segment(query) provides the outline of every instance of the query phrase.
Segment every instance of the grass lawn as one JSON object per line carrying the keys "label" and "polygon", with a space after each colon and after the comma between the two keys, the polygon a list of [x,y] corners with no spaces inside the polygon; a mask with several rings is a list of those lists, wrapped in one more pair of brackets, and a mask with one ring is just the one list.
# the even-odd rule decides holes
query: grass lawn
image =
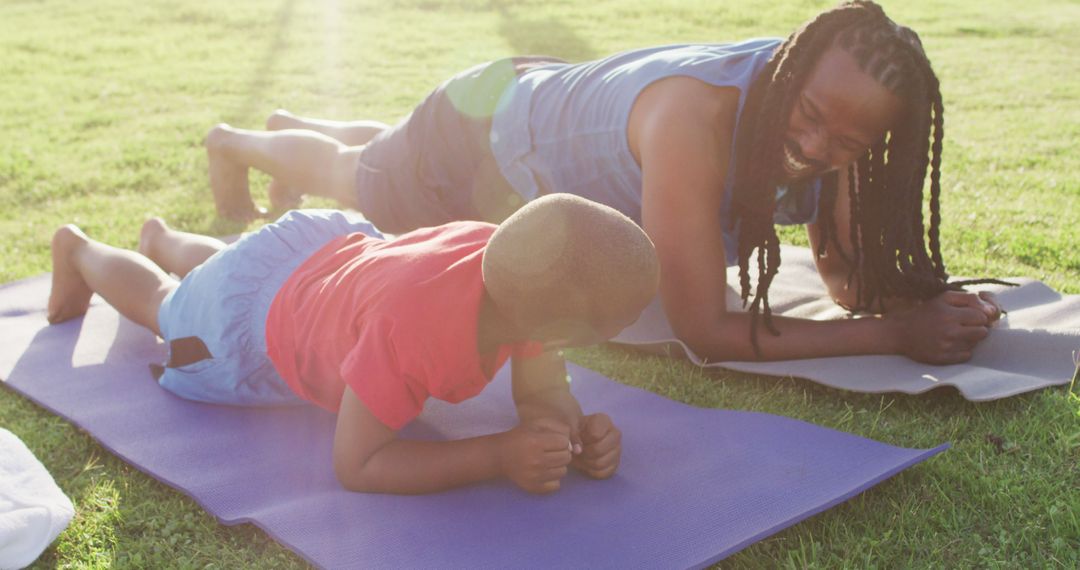
{"label": "grass lawn", "polygon": [[[446,76],[477,62],[511,54],[544,53],[577,61],[653,44],[786,35],[830,1],[431,0],[84,0],[2,0],[0,15],[0,282],[49,271],[48,239],[59,224],[75,221],[94,237],[130,248],[145,217],[156,213],[182,229],[218,235],[245,229],[216,218],[207,182],[202,136],[217,121],[255,128],[278,106],[305,115],[395,121]],[[762,411],[789,416],[902,446],[927,447],[949,440],[955,447],[854,499],[761,542],[721,563],[724,567],[1080,567],[1080,397],[1066,389],[1051,389],[992,403],[972,404],[946,388],[923,396],[862,395],[821,388],[807,381],[701,371],[683,363],[602,347],[573,353],[574,360],[626,382],[693,405]],[[887,2],[890,16],[918,30],[943,84],[946,108],[943,242],[952,274],[1036,277],[1063,292],[1080,294],[1080,4],[1073,0],[910,0]],[[78,516],[37,567],[301,567],[305,563],[249,525],[225,528],[185,497],[117,460],[76,429],[9,391],[0,391],[0,424],[25,440],[76,504]],[[254,176],[252,185],[263,199],[266,177]],[[784,238],[802,244],[806,235],[789,230]]]}

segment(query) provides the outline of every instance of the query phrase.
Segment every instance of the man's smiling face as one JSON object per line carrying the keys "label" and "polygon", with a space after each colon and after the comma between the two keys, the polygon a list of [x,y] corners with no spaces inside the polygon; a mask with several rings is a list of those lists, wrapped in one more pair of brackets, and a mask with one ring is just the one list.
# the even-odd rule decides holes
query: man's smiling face
{"label": "man's smiling face", "polygon": [[780,160],[779,183],[788,183],[807,179],[827,171],[845,167],[859,157],[891,128],[899,118],[903,104],[902,100],[860,69],[852,55],[834,45],[822,54],[808,78],[792,107]]}

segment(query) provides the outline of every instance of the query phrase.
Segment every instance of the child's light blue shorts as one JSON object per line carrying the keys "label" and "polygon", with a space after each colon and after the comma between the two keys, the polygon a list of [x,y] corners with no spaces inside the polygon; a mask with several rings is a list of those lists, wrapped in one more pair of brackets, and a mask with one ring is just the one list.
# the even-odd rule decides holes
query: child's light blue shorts
{"label": "child's light blue shorts", "polygon": [[186,337],[198,337],[213,357],[175,368],[166,368],[158,381],[162,387],[183,398],[210,403],[252,406],[288,405],[302,402],[275,370],[266,353],[265,326],[269,308],[275,295],[293,271],[307,258],[337,236],[358,232],[382,238],[373,225],[343,212],[334,210],[294,210],[223,249],[189,273],[163,301],[158,312],[159,327],[166,343]]}

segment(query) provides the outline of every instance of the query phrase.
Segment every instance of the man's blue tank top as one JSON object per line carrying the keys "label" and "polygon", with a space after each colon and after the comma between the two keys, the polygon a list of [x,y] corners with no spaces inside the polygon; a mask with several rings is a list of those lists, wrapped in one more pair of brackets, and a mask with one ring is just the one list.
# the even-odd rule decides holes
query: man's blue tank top
{"label": "man's blue tank top", "polygon": [[[739,88],[739,114],[750,85],[782,40],[773,37],[730,44],[674,45],[627,51],[604,59],[576,64],[553,64],[535,68],[521,75],[501,96],[491,127],[491,147],[502,174],[526,200],[551,192],[571,193],[611,206],[641,224],[642,173],[629,148],[626,132],[632,105],[642,90],[653,82],[670,76],[689,76],[712,85]],[[778,187],[775,223],[800,224],[816,220],[820,182],[815,182],[799,193]],[[729,223],[734,168],[729,168],[721,213],[728,265],[736,263],[737,233]]]}

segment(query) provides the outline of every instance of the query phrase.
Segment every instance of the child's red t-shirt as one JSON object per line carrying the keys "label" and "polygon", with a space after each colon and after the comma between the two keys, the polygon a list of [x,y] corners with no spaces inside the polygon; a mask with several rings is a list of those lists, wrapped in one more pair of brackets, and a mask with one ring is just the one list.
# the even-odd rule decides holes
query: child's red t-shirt
{"label": "child's red t-shirt", "polygon": [[481,267],[483,251],[496,226],[480,222],[455,222],[441,226],[417,230],[388,241],[357,233],[337,238],[316,252],[292,273],[272,301],[266,323],[267,352],[277,371],[298,395],[336,413],[346,384],[382,423],[396,431],[417,416],[429,396],[455,403],[477,395],[512,354],[528,358],[541,352],[537,343],[502,346],[493,360],[481,361],[477,341],[479,314],[484,291]]}

